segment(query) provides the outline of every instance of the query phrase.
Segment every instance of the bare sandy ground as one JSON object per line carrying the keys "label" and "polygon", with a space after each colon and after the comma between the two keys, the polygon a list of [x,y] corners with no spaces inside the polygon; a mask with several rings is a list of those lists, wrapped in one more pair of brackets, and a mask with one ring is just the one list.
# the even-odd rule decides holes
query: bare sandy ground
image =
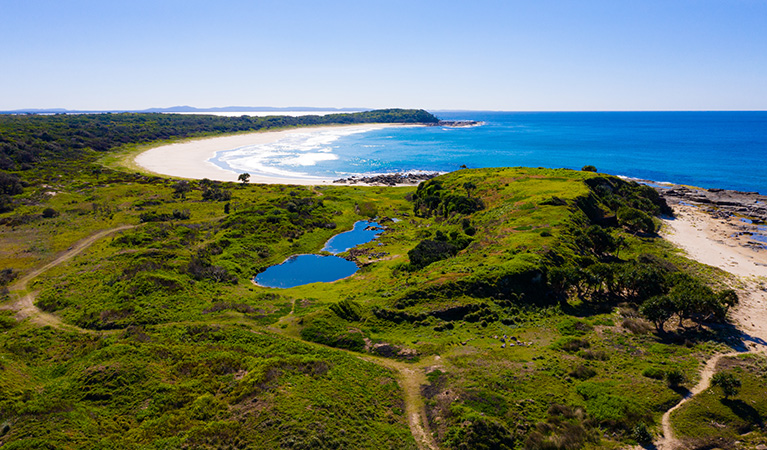
{"label": "bare sandy ground", "polygon": [[[199,139],[152,148],[142,153],[135,158],[136,163],[149,172],[176,177],[194,179],[201,179],[206,178],[211,180],[236,182],[240,173],[223,169],[208,161],[215,156],[216,152],[236,149],[244,146],[271,143],[293,134],[317,132],[328,127],[305,127],[280,131],[260,132]],[[250,183],[275,184],[318,185],[331,184],[333,180],[313,178],[286,178],[266,176],[251,173]],[[347,130],[360,131],[374,130],[391,127],[409,125],[387,124],[365,124],[359,125],[339,126]]]}
{"label": "bare sandy ground", "polygon": [[[686,252],[689,257],[705,264],[719,268],[736,276],[736,286],[739,291],[740,304],[732,311],[732,318],[741,332],[750,352],[767,352],[767,302],[767,250],[757,248],[749,243],[749,238],[737,234],[750,226],[744,224],[737,218],[715,218],[693,206],[681,205],[674,205],[676,218],[665,220],[661,233],[665,238]],[[663,415],[661,423],[663,432],[654,443],[658,450],[676,450],[683,447],[683,443],[675,437],[671,424],[671,414],[685,403],[708,388],[718,362],[723,357],[736,356],[743,352],[733,352],[715,355],[707,361],[702,369],[699,382],[682,401],[669,410]]]}
{"label": "bare sandy ground", "polygon": [[[767,250],[754,248],[748,245],[748,239],[741,237],[731,237],[744,226],[737,218],[716,219],[692,206],[674,205],[676,218],[672,220],[665,220],[661,235],[687,253],[689,257],[705,264],[720,268],[738,277],[742,283],[740,289],[740,304],[733,312],[733,318],[743,332],[763,342],[767,340],[767,274]],[[764,349],[763,345],[752,341],[751,345]]]}

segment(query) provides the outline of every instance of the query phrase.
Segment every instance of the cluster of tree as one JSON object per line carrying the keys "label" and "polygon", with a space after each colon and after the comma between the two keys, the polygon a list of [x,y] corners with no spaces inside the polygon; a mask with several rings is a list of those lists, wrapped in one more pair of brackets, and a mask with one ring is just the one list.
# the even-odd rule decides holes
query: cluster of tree
{"label": "cluster of tree", "polygon": [[468,182],[463,185],[468,195],[462,195],[451,189],[445,188],[441,180],[433,179],[421,183],[413,195],[414,213],[422,217],[439,216],[444,217],[448,217],[454,214],[468,215],[484,209],[485,205],[480,198],[472,197],[471,194],[477,187],[474,183]]}
{"label": "cluster of tree", "polygon": [[678,318],[680,327],[686,318],[700,324],[707,321],[722,322],[726,319],[727,311],[738,303],[737,293],[731,289],[716,291],[698,281],[687,276],[683,276],[667,292],[660,295],[651,297],[642,303],[640,311],[647,319],[653,322],[658,330],[662,331],[665,323],[674,316]]}
{"label": "cluster of tree", "polygon": [[57,115],[0,115],[0,170],[25,170],[37,163],[81,156],[91,149],[97,152],[103,152],[125,143],[142,143],[165,139],[245,131],[255,131],[273,128],[334,124],[385,123],[431,123],[438,122],[437,118],[424,110],[386,109],[365,112],[293,117],[285,116],[250,117],[223,117],[208,115],[191,115],[147,113]]}
{"label": "cluster of tree", "polygon": [[23,193],[23,186],[22,181],[18,176],[0,171],[0,213],[12,210],[11,197]]}
{"label": "cluster of tree", "polygon": [[187,220],[191,217],[190,210],[175,210],[171,213],[161,213],[153,211],[142,213],[139,217],[141,223],[152,222],[161,222],[175,220]]}
{"label": "cluster of tree", "polygon": [[721,322],[725,320],[728,309],[738,303],[737,293],[730,289],[715,291],[698,280],[669,267],[668,264],[650,255],[643,255],[636,259],[627,261],[597,262],[584,267],[573,264],[566,264],[550,268],[547,275],[549,285],[553,293],[562,301],[572,296],[591,301],[628,301],[640,307],[640,312],[655,325],[659,331],[663,331],[664,324],[674,316],[678,318],[680,326],[685,319],[689,319],[699,324],[712,321]]}
{"label": "cluster of tree", "polygon": [[454,256],[460,251],[467,247],[471,243],[471,239],[454,231],[448,235],[438,230],[433,239],[428,239],[420,241],[415,247],[408,252],[408,256],[410,261],[410,266],[414,269],[420,269],[440,260]]}
{"label": "cluster of tree", "polygon": [[618,212],[622,208],[630,208],[643,212],[647,215],[654,216],[665,214],[672,215],[672,210],[656,190],[649,186],[633,182],[628,182],[616,177],[604,177],[600,176],[584,180],[602,204],[614,212]]}
{"label": "cluster of tree", "polygon": [[[670,212],[669,207],[653,188],[615,178],[597,177],[586,181],[592,192],[588,198],[582,199],[578,205],[588,219],[575,217],[564,234],[567,245],[577,256],[573,258],[554,257],[547,271],[547,281],[552,293],[562,301],[572,296],[591,301],[628,301],[639,307],[641,313],[661,331],[668,320],[677,316],[680,325],[688,319],[698,323],[725,320],[728,309],[738,302],[737,294],[731,290],[715,291],[699,280],[682,273],[666,260],[652,255],[641,255],[635,259],[625,261],[618,258],[618,253],[626,242],[609,229],[619,225],[633,233],[655,233],[656,226],[651,216]],[[612,214],[617,220],[604,220]]]}

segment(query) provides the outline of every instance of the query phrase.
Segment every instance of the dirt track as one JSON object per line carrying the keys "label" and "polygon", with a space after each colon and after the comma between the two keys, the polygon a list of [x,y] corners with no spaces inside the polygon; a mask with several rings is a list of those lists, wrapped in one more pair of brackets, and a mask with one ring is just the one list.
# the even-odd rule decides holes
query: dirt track
{"label": "dirt track", "polygon": [[33,322],[44,326],[48,325],[66,329],[75,329],[82,332],[93,333],[93,331],[84,329],[71,325],[63,323],[59,317],[42,311],[33,304],[37,292],[27,292],[29,283],[34,279],[49,270],[69,260],[86,249],[96,241],[117,232],[133,228],[136,225],[125,225],[118,227],[101,231],[79,241],[45,265],[30,272],[22,277],[9,287],[9,291],[19,297],[9,305],[3,305],[0,309],[11,309],[17,311],[17,319],[23,319],[27,318]]}
{"label": "dirt track", "polygon": [[[97,241],[111,234],[136,227],[133,225],[125,225],[96,233],[78,242],[47,264],[26,274],[9,287],[10,292],[19,298],[7,305],[3,305],[0,309],[11,309],[17,311],[17,319],[26,319],[43,326],[48,325],[59,328],[78,331],[84,333],[95,333],[95,332],[64,323],[59,317],[42,311],[33,304],[37,292],[27,292],[28,286],[31,281],[45,272],[71,259]],[[414,438],[420,450],[439,450],[430,432],[423,402],[420,392],[421,386],[427,382],[424,371],[425,362],[413,365],[394,360],[348,352],[366,361],[388,368],[394,372],[403,391],[408,423]],[[293,310],[287,316],[292,316]]]}

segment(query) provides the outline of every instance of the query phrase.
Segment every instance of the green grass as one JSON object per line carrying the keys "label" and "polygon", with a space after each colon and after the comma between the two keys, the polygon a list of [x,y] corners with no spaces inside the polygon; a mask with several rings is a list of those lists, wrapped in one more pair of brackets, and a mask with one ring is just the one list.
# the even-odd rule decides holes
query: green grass
{"label": "green grass", "polygon": [[122,448],[201,447],[274,448],[287,445],[324,448],[329,445],[341,448],[415,448],[408,429],[399,388],[388,370],[351,356],[290,341],[237,326],[225,327],[198,325],[132,329],[104,339],[21,325],[0,336],[4,376],[0,382],[4,395],[0,405],[4,417],[14,417],[8,436],[1,438],[13,448],[29,448],[35,440],[43,440],[64,448],[102,448],[107,445]]}
{"label": "green grass", "polygon": [[[106,334],[75,334],[3,318],[9,329],[0,335],[1,389],[9,394],[0,402],[0,424],[10,420],[11,427],[0,443],[28,448],[45,441],[66,448],[248,447],[257,448],[416,448],[404,415],[403,394],[389,370],[327,345],[402,359],[414,371],[439,369],[422,391],[432,431],[443,447],[509,445],[513,448],[543,448],[546,442],[573,440],[572,448],[612,448],[631,441],[630,430],[639,423],[657,428],[662,413],[682,398],[681,391],[669,388],[663,379],[643,374],[678,369],[685,374],[687,388],[695,384],[699,361],[723,347],[717,332],[676,330],[658,336],[635,315],[636,305],[617,307],[625,299],[591,297],[555,299],[544,280],[547,269],[564,262],[588,264],[603,258],[578,243],[572,232],[589,223],[586,213],[611,210],[584,182],[600,176],[591,172],[520,168],[463,170],[440,177],[447,191],[465,196],[465,183],[473,183],[472,196],[483,200],[485,208],[472,214],[422,217],[413,213],[412,188],[252,185],[220,184],[231,193],[229,214],[224,213],[225,202],[203,201],[200,183],[183,198],[174,195],[174,180],[108,171],[100,175],[73,168],[68,178],[49,176],[25,191],[25,204],[1,217],[18,223],[3,226],[0,267],[26,272],[47,262],[93,232],[131,223],[137,226],[99,241],[77,256],[39,276],[30,288],[39,292],[35,304],[67,323]],[[250,281],[257,272],[294,254],[319,252],[326,240],[368,216],[374,206],[379,217],[398,218],[377,241],[361,246],[384,254],[347,279],[283,289],[257,287]],[[685,259],[656,237],[638,237],[614,227],[608,233],[627,242],[612,257],[623,263],[648,253],[682,270],[717,279],[721,274]],[[408,254],[420,241],[452,236],[472,240],[462,251],[418,270],[409,265]],[[141,223],[142,213],[168,214],[188,210],[190,219]],[[343,301],[356,307],[352,316],[329,307]],[[61,215],[43,220],[41,211],[50,207]]]}
{"label": "green grass", "polygon": [[725,399],[721,389],[717,387],[710,387],[685,404],[671,415],[672,425],[677,436],[695,445],[703,445],[707,443],[716,443],[721,446],[732,445],[736,440],[751,448],[767,442],[767,435],[763,429],[764,421],[767,416],[767,398],[764,394],[766,379],[767,359],[761,355],[746,355],[739,357],[722,358],[716,368],[717,372],[732,373],[743,383],[737,395]]}

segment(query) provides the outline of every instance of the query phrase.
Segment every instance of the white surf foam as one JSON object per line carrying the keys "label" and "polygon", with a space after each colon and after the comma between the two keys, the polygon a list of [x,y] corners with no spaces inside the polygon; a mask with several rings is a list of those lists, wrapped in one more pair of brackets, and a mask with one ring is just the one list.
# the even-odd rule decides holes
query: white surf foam
{"label": "white surf foam", "polygon": [[293,133],[271,143],[246,146],[217,153],[216,158],[227,165],[235,171],[284,177],[295,177],[316,178],[305,172],[294,170],[299,167],[317,166],[323,162],[337,160],[339,156],[333,153],[334,148],[333,143],[342,137],[369,131],[369,129],[356,129],[331,128],[303,133]]}

